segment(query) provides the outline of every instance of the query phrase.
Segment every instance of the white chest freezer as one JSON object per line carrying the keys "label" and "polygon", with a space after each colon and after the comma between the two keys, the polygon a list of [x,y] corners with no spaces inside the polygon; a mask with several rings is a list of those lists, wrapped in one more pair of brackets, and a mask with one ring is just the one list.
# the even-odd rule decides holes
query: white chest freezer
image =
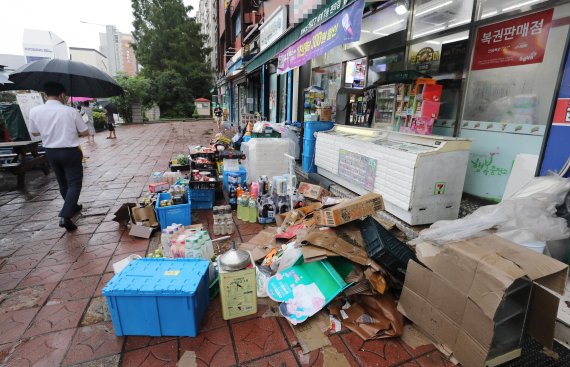
{"label": "white chest freezer", "polygon": [[458,216],[471,144],[470,140],[440,136],[427,136],[337,125],[333,130],[317,133],[315,163],[318,173],[359,194],[374,192],[381,194],[385,202],[386,210],[411,225],[429,224],[439,220],[456,219]]}

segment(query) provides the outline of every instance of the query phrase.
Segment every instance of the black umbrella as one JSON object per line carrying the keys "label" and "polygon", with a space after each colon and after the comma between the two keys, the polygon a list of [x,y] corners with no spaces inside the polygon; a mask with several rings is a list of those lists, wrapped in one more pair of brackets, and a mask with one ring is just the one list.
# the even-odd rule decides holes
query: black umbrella
{"label": "black umbrella", "polygon": [[67,95],[90,97],[94,98],[114,96],[122,94],[124,90],[116,82],[113,78],[104,72],[92,66],[77,61],[58,59],[45,59],[32,62],[21,67],[9,76],[9,80],[15,83],[19,89],[28,89],[42,91],[45,84],[49,82],[57,82],[64,86]]}
{"label": "black umbrella", "polygon": [[0,91],[10,90],[14,90],[15,84],[11,82],[8,78],[9,76],[8,72],[4,70],[4,65],[0,65]]}
{"label": "black umbrella", "polygon": [[118,111],[115,105],[111,102],[106,100],[101,100],[103,101],[98,101],[98,102],[101,106],[102,107],[110,113],[116,114]]}

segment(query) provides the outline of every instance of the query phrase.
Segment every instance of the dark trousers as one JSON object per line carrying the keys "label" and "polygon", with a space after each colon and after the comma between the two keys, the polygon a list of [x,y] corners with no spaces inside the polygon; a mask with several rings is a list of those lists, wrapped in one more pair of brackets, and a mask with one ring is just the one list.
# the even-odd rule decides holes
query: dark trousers
{"label": "dark trousers", "polygon": [[71,218],[75,212],[82,186],[83,173],[82,158],[82,153],[76,146],[72,148],[46,148],[46,156],[56,176],[59,185],[60,193],[65,202],[59,216],[65,218]]}

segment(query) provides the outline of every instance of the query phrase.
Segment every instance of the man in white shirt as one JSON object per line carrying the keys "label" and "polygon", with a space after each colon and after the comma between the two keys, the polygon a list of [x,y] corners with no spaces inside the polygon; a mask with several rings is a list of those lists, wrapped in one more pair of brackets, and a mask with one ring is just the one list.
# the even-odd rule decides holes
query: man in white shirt
{"label": "man in white shirt", "polygon": [[82,154],[79,148],[79,136],[85,136],[89,134],[88,127],[77,110],[64,105],[65,101],[65,89],[61,84],[49,82],[45,85],[43,89],[47,96],[47,102],[43,105],[32,108],[29,117],[29,123],[30,133],[34,136],[41,136],[43,145],[45,149],[47,158],[56,176],[64,203],[59,215],[60,219],[59,226],[64,227],[70,232],[78,228],[70,218],[83,207],[77,203],[81,192],[83,175]]}

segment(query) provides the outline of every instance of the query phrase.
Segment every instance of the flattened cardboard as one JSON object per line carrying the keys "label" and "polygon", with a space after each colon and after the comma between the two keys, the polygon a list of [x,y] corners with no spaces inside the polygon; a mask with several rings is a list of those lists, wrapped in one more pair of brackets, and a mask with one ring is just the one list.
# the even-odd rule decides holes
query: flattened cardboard
{"label": "flattened cardboard", "polygon": [[196,367],[198,366],[196,358],[196,355],[194,351],[185,351],[180,360],[177,363],[177,367]]}
{"label": "flattened cardboard", "polygon": [[250,252],[254,261],[258,261],[264,258],[271,249],[276,246],[275,241],[276,227],[270,227],[263,230],[246,242],[241,244],[238,248]]}
{"label": "flattened cardboard", "polygon": [[396,303],[393,297],[388,294],[380,296],[376,295],[372,296],[359,296],[354,299],[349,307],[342,310],[333,307],[329,307],[330,313],[342,318],[343,325],[351,330],[364,340],[387,338],[402,335],[404,328],[404,321],[403,317],[396,309]]}
{"label": "flattened cardboard", "polygon": [[367,252],[364,248],[364,241],[361,233],[359,229],[352,225],[342,226],[342,229],[335,229],[321,228],[311,231],[304,239],[303,244],[308,244],[331,251],[356,263],[362,265],[367,265],[369,262]]}
{"label": "flattened cardboard", "polygon": [[329,323],[329,319],[325,312],[321,311],[310,318],[304,323],[296,325],[290,325],[298,339],[304,353],[308,353],[315,350],[331,345],[329,338],[323,333],[328,329]]}
{"label": "flattened cardboard", "polygon": [[150,238],[154,230],[152,227],[143,226],[139,225],[132,225],[130,230],[129,233],[130,236],[138,237],[147,239]]}
{"label": "flattened cardboard", "polygon": [[341,225],[370,215],[374,215],[376,212],[384,209],[384,203],[381,195],[374,193],[369,193],[362,196],[344,202],[329,208],[323,209],[315,212],[315,218],[318,225],[332,227],[336,227]]}
{"label": "flattened cardboard", "polygon": [[479,344],[471,337],[467,333],[462,331],[458,334],[457,341],[453,350],[453,354],[460,362],[463,367],[479,367],[484,366],[487,358],[487,353],[488,349],[486,349]]}
{"label": "flattened cardboard", "polygon": [[330,256],[340,256],[334,252],[321,248],[314,246],[308,245],[304,245],[301,249],[305,263],[323,260]]}

